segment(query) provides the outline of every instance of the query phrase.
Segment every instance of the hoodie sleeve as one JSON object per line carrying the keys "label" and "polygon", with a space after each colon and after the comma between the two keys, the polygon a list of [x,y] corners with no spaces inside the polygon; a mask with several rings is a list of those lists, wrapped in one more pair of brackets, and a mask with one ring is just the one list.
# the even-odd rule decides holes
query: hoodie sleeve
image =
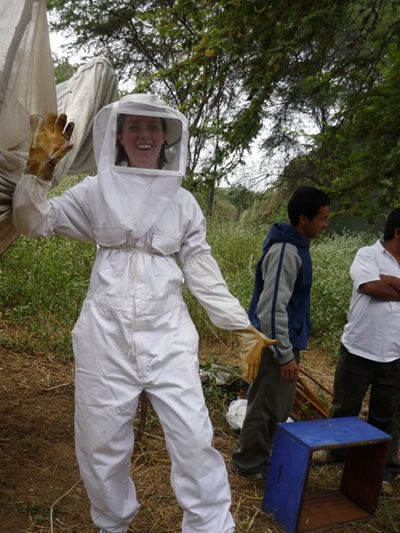
{"label": "hoodie sleeve", "polygon": [[275,357],[280,365],[290,362],[294,358],[293,349],[289,337],[289,329],[287,307],[292,296],[295,283],[301,267],[301,260],[294,245],[287,243],[274,243],[264,259],[262,266],[263,280],[264,284],[257,308],[257,315],[260,321],[261,330],[267,337],[277,339],[277,344],[272,347]]}

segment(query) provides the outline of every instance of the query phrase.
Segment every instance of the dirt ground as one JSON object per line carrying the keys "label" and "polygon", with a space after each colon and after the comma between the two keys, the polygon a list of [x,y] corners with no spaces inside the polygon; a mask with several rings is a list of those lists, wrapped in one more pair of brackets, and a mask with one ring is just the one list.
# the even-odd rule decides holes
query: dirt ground
{"label": "dirt ground", "polygon": [[[67,532],[90,533],[97,531],[90,520],[87,496],[80,478],[74,455],[73,422],[74,387],[72,362],[60,362],[45,354],[23,353],[0,346],[0,524],[0,533],[30,533]],[[179,533],[182,514],[169,483],[169,460],[159,423],[150,408],[147,414],[144,432],[135,449],[132,460],[132,471],[142,508],[128,531],[139,533]],[[230,457],[236,438],[225,421],[211,412],[215,433],[215,445],[225,457],[232,490],[232,511],[237,527],[237,532],[274,533],[282,531],[261,508],[264,490],[263,482],[249,481],[232,472]],[[312,349],[303,356],[303,366],[330,389],[334,363]],[[362,524],[348,524],[331,529],[336,532],[359,532],[400,531],[392,524],[390,530],[384,526],[387,503],[381,500],[376,518]],[[337,468],[327,471],[324,466],[318,474],[313,473],[312,483],[314,488],[326,487],[326,478],[334,482],[341,478]],[[400,501],[400,487],[396,486],[392,502]],[[222,358],[230,361],[232,354],[225,354]],[[209,355],[202,350],[202,358],[207,359]]]}

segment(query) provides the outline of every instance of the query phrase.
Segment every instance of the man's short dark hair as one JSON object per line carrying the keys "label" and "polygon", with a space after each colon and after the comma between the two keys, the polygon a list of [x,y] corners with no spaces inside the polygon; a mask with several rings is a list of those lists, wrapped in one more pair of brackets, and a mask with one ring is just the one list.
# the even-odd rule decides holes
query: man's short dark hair
{"label": "man's short dark hair", "polygon": [[310,219],[312,219],[316,217],[321,207],[330,206],[330,201],[329,196],[321,190],[313,187],[303,186],[296,190],[291,197],[288,203],[288,214],[290,222],[293,226],[297,226],[301,215],[303,215]]}
{"label": "man's short dark hair", "polygon": [[385,222],[384,231],[384,238],[383,236],[384,242],[391,240],[392,238],[393,240],[395,230],[396,228],[400,228],[400,208],[395,208],[388,216]]}

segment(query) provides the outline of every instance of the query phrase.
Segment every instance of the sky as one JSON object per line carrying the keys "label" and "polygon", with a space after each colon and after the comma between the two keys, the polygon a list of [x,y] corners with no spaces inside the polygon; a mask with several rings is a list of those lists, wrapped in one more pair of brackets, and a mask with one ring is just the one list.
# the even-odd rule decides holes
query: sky
{"label": "sky", "polygon": [[63,51],[62,46],[68,43],[68,38],[61,32],[54,32],[50,31],[49,33],[51,52],[59,57],[68,56],[69,62],[73,64],[81,62],[81,58],[78,54],[74,55],[69,52]]}

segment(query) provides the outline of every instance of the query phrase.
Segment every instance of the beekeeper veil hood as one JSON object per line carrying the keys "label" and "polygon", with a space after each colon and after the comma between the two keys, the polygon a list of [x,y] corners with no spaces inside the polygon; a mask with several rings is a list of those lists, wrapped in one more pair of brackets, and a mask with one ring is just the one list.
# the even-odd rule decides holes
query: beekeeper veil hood
{"label": "beekeeper veil hood", "polygon": [[185,174],[188,137],[188,129],[187,120],[179,111],[169,108],[165,102],[150,94],[135,94],[126,96],[119,101],[106,106],[97,114],[94,123],[93,137],[94,149],[98,172],[102,226],[128,231],[133,237],[138,238],[150,229],[166,209],[178,190]]}

